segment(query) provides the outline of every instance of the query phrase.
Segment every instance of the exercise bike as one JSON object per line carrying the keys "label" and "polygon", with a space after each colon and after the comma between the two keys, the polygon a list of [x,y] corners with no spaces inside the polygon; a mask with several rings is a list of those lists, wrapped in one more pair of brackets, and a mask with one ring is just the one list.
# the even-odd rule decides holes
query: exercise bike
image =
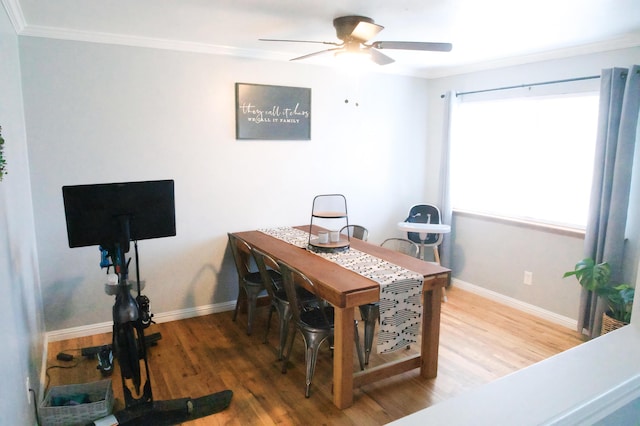
{"label": "exercise bike", "polygon": [[[172,425],[214,414],[227,408],[230,404],[233,394],[230,389],[196,398],[189,397],[171,400],[155,401],[153,397],[147,355],[147,341],[143,332],[152,322],[148,298],[141,294],[137,241],[141,239],[159,238],[175,235],[174,180],[156,181],[68,186],[62,187],[70,248],[97,245],[101,248],[101,267],[114,268],[114,274],[109,275],[109,283],[105,288],[107,293],[116,296],[112,312],[113,324],[112,349],[121,373],[125,408],[113,414],[119,425],[152,425],[157,426]],[[136,297],[132,297],[128,271],[130,260],[125,259],[134,240],[136,263]]]}
{"label": "exercise bike", "polygon": [[125,253],[129,251],[129,242],[122,241],[109,247],[100,247],[102,253],[101,260],[101,267],[114,268],[115,274],[108,274],[109,278],[108,283],[105,287],[107,294],[115,295],[115,302],[112,310],[113,326],[112,349],[120,369],[126,408],[131,409],[153,402],[152,390],[149,378],[149,370],[147,356],[147,342],[143,331],[152,324],[152,315],[149,310],[149,299],[141,293],[141,287],[139,275],[137,240],[135,243],[137,297],[131,295],[131,284],[128,278],[128,270],[130,259],[126,260]]}

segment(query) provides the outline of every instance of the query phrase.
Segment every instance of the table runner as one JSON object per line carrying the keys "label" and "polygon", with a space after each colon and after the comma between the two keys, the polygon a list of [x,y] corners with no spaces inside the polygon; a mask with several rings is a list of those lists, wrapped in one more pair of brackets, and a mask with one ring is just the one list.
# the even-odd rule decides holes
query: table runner
{"label": "table runner", "polygon": [[[422,275],[353,248],[344,251],[328,253],[311,252],[374,281],[380,285],[380,330],[378,337],[377,349],[378,353],[388,353],[403,348],[412,343],[417,342],[421,320],[422,310],[421,296],[423,281]],[[259,229],[259,231],[301,248],[307,249],[310,233],[290,227],[277,227],[279,228]]]}

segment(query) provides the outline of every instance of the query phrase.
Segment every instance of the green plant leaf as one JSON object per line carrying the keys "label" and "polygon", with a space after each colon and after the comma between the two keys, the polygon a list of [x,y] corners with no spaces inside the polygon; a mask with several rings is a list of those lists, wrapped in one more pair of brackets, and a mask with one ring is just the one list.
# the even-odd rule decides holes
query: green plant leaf
{"label": "green plant leaf", "polygon": [[566,272],[563,277],[575,276],[581,285],[586,289],[592,291],[606,300],[612,318],[628,323],[630,321],[632,306],[634,295],[634,287],[627,284],[612,285],[610,282],[611,276],[610,266],[605,262],[598,264],[591,258],[585,258],[576,264],[574,270]]}
{"label": "green plant leaf", "polygon": [[585,258],[577,263],[574,270],[565,273],[563,278],[570,276],[575,276],[581,285],[588,290],[598,292],[601,287],[607,286],[610,278],[610,266],[605,262],[598,264],[591,258]]}

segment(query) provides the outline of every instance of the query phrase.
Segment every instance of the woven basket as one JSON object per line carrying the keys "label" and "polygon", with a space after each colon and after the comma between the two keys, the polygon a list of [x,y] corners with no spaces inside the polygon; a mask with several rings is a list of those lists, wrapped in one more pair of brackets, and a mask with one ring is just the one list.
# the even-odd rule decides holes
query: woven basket
{"label": "woven basket", "polygon": [[[106,416],[112,413],[114,398],[111,379],[108,379],[84,384],[78,384],[59,386],[55,386],[50,389],[41,404],[39,408],[40,419],[43,426],[68,426],[83,425]],[[87,394],[90,402],[76,405],[62,406],[51,406],[53,398],[62,398],[79,394]]]}
{"label": "woven basket", "polygon": [[622,327],[628,324],[628,323],[620,321],[609,316],[604,312],[602,318],[602,322],[601,335],[602,335]]}

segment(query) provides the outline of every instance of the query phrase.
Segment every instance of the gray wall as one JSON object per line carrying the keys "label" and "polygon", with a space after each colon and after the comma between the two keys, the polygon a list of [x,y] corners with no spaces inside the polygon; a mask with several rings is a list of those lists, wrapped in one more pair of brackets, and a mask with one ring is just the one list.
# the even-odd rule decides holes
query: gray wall
{"label": "gray wall", "polygon": [[[236,298],[233,270],[226,247],[226,232],[260,227],[307,223],[312,196],[336,191],[347,195],[351,222],[369,226],[373,243],[398,234],[394,223],[403,219],[410,204],[436,200],[442,128],[442,93],[598,74],[601,68],[638,62],[640,49],[629,49],[429,80],[380,74],[350,75],[330,68],[120,46],[22,37],[20,47],[36,226],[47,330],[54,331],[109,321],[111,300],[101,292],[105,273],[99,269],[96,247],[68,249],[60,188],[64,185],[167,178],[176,179],[177,237],[141,242],[141,269],[155,313],[177,312],[204,306],[223,306]],[[567,318],[577,318],[579,286],[560,277],[582,257],[582,240],[577,236],[456,214],[453,225],[454,250],[453,269],[455,278]],[[312,141],[236,141],[234,131],[234,82],[247,82],[312,88]],[[526,287],[521,281],[525,270],[534,273],[534,284]]]}
{"label": "gray wall", "polygon": [[27,148],[23,111],[17,38],[4,9],[0,6],[0,124],[5,141],[4,154],[7,160],[8,173],[0,184],[0,286],[2,293],[0,300],[0,340],[2,347],[0,354],[0,376],[2,380],[2,396],[0,400],[0,425],[18,425],[35,424],[34,406],[29,404],[26,388],[27,377],[32,388],[38,391],[43,354],[44,328],[39,282],[28,167]]}
{"label": "gray wall", "polygon": [[[568,236],[554,231],[464,214],[455,214],[453,222],[454,233],[453,258],[453,268],[456,272],[454,278],[572,319],[577,318],[580,287],[575,280],[561,280],[565,271],[571,270],[582,254],[583,238],[574,236]],[[533,285],[527,285],[523,283],[524,271],[533,272]]]}
{"label": "gray wall", "polygon": [[[351,223],[362,223],[370,229],[372,242],[380,242],[395,233],[395,223],[403,220],[410,205],[421,200],[428,171],[421,167],[426,157],[427,80],[382,74],[353,76],[331,68],[292,63],[280,63],[180,52],[25,37],[19,40],[34,203],[34,210],[47,331],[53,331],[110,321],[112,299],[102,292],[106,272],[99,269],[98,247],[68,248],[61,187],[66,185],[175,178],[177,237],[140,241],[141,271],[154,314],[227,304],[236,299],[237,283],[227,249],[227,232],[274,226],[308,224],[314,195],[334,192],[346,194]],[[239,141],[235,139],[234,82],[310,87],[312,92],[311,141]]]}

